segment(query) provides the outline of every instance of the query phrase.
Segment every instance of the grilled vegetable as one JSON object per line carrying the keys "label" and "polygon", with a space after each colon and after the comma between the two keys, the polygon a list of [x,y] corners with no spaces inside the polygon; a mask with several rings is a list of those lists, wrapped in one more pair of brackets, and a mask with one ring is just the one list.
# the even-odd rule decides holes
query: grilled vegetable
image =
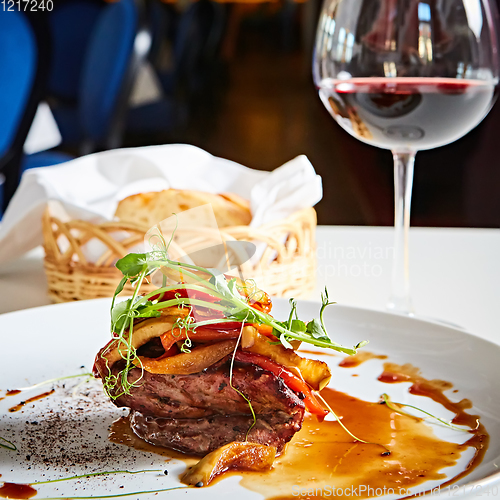
{"label": "grilled vegetable", "polygon": [[234,351],[236,344],[236,340],[227,340],[196,348],[187,353],[182,353],[174,356],[164,357],[160,359],[139,357],[140,362],[135,360],[137,367],[141,364],[144,369],[149,372],[155,374],[170,374],[187,375],[201,372]]}
{"label": "grilled vegetable", "polygon": [[207,486],[218,475],[230,469],[261,472],[271,469],[276,455],[276,448],[260,444],[245,442],[232,442],[224,446],[207,455],[183,475],[181,479],[183,483],[190,485],[201,486]]}
{"label": "grilled vegetable", "polygon": [[266,337],[257,332],[255,329],[247,329],[242,337],[242,350],[265,356],[296,373],[315,390],[321,390],[328,385],[331,378],[331,373],[327,364],[321,361],[304,358],[295,353],[293,349],[287,349],[280,344],[273,343]]}

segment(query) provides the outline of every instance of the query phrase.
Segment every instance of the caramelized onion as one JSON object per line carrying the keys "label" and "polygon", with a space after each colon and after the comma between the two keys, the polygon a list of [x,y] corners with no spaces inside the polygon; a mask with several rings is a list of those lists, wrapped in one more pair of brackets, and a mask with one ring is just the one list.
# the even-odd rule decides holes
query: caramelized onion
{"label": "caramelized onion", "polygon": [[293,349],[287,349],[283,346],[274,344],[266,337],[262,335],[255,330],[249,331],[242,337],[242,350],[267,357],[276,362],[295,372],[315,390],[321,390],[328,385],[331,378],[331,373],[327,364],[321,361],[303,358],[294,352]]}
{"label": "caramelized onion", "polygon": [[190,485],[202,486],[206,486],[218,475],[228,470],[263,471],[271,470],[276,454],[276,448],[260,444],[245,442],[232,442],[207,455],[183,475],[181,479],[183,483]]}
{"label": "caramelized onion", "polygon": [[[184,353],[169,357],[159,359],[153,358],[139,357],[143,367],[146,371],[155,374],[170,374],[187,375],[201,372],[234,351],[236,347],[236,340],[226,340],[228,341],[219,342],[201,347],[197,347],[188,353]],[[138,361],[134,364],[139,365]]]}

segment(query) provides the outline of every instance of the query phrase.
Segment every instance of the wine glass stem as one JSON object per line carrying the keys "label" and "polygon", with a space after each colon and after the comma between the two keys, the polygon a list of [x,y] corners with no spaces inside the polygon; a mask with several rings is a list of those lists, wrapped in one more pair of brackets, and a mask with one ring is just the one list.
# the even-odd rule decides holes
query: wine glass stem
{"label": "wine glass stem", "polygon": [[413,311],[410,295],[409,272],[409,234],[411,201],[415,155],[416,153],[412,151],[393,151],[394,165],[395,197],[395,230],[394,253],[393,271],[392,280],[392,295],[387,306],[391,310],[412,315]]}

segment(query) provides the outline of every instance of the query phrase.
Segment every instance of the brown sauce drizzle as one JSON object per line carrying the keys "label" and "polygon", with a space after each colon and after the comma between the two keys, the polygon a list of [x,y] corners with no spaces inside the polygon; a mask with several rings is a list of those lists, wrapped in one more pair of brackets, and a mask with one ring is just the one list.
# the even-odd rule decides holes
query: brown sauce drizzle
{"label": "brown sauce drizzle", "polygon": [[[445,479],[442,469],[454,465],[468,446],[443,441],[435,436],[431,427],[421,421],[397,414],[384,405],[366,402],[331,389],[326,389],[321,393],[336,413],[342,416],[342,421],[353,434],[367,441],[386,444],[391,451],[391,456],[382,456],[384,449],[378,445],[356,442],[335,422],[326,421],[320,424],[311,415],[305,419],[302,430],[294,436],[284,455],[276,460],[273,470],[266,474],[250,474],[234,473],[243,476],[241,485],[274,500],[291,500],[298,497],[293,485],[302,492],[327,486],[336,487],[336,496],[342,496],[342,491],[367,485],[374,489],[393,488],[396,494],[405,497],[407,489],[427,481]],[[363,498],[375,495],[359,490],[355,496]],[[317,498],[317,493],[298,496],[303,499]]]}
{"label": "brown sauce drizzle", "polygon": [[303,354],[308,354],[312,355],[316,358],[320,355],[324,355],[331,356],[336,357],[334,356],[339,356],[339,353],[333,352],[330,350],[326,350],[325,348],[324,352],[320,352],[312,350],[303,349],[301,346],[296,352],[300,355]]}
{"label": "brown sauce drizzle", "polygon": [[344,368],[351,368],[356,367],[366,361],[373,359],[380,359],[382,360],[387,359],[387,355],[378,355],[368,351],[360,351],[355,355],[346,357],[337,365]]}
{"label": "brown sauce drizzle", "polygon": [[4,498],[15,499],[22,499],[20,500],[28,499],[33,497],[37,494],[37,490],[33,488],[27,484],[20,484],[5,482],[0,489],[0,497]]}
{"label": "brown sauce drizzle", "polygon": [[48,391],[36,396],[30,398],[24,401],[22,401],[18,404],[8,409],[9,412],[16,412],[20,410],[26,405],[38,400],[42,399],[54,393],[56,391],[53,389],[49,391]]}
{"label": "brown sauce drizzle", "polygon": [[[314,416],[307,415],[301,429],[293,438],[282,455],[277,458],[271,471],[262,473],[249,473],[238,471],[226,473],[212,483],[216,483],[232,475],[242,477],[240,484],[249,490],[259,493],[269,500],[293,500],[297,498],[312,500],[321,495],[321,487],[335,488],[335,496],[342,496],[342,490],[351,492],[350,496],[366,498],[375,494],[358,489],[363,486],[368,486],[375,490],[379,488],[393,488],[397,496],[406,497],[408,489],[428,481],[446,480],[446,475],[440,471],[456,464],[464,451],[471,447],[476,451],[464,472],[440,485],[445,487],[471,472],[481,461],[487,448],[489,437],[481,423],[466,444],[451,443],[440,439],[434,434],[432,427],[421,420],[398,414],[385,405],[361,400],[329,388],[322,390],[322,395],[335,412],[342,417],[342,422],[355,435],[369,442],[385,444],[391,451],[390,456],[383,456],[385,449],[375,444],[367,444],[356,441],[345,432],[337,422],[325,421],[320,424]],[[458,403],[451,402],[442,392],[452,386],[444,381],[424,379],[417,368],[410,365],[399,366],[387,362],[379,380],[391,382],[412,382],[411,393],[429,397],[455,413],[454,423],[475,428],[478,417],[465,412],[471,405],[470,401],[464,400]],[[136,449],[182,460],[190,467],[199,459],[164,448],[151,445],[138,438],[130,428],[128,417],[123,417],[113,423],[109,438],[112,442],[129,446]],[[358,488],[356,494],[352,495],[352,488]]]}
{"label": "brown sauce drizzle", "polygon": [[385,363],[383,372],[378,378],[379,381],[389,383],[410,382],[412,384],[408,390],[411,394],[427,397],[440,404],[445,408],[455,414],[452,423],[458,425],[464,425],[476,430],[472,433],[472,437],[465,443],[461,445],[464,449],[468,447],[475,448],[475,453],[473,458],[464,471],[454,478],[441,485],[445,487],[469,474],[483,459],[489,444],[489,435],[484,426],[480,421],[479,416],[467,413],[466,410],[472,407],[471,401],[467,399],[463,399],[458,402],[452,402],[443,392],[450,389],[454,386],[449,382],[438,380],[428,380],[422,377],[419,369],[410,364],[400,365],[392,363]]}
{"label": "brown sauce drizzle", "polygon": [[21,393],[21,390],[9,390],[6,392],[6,396],[13,396]]}

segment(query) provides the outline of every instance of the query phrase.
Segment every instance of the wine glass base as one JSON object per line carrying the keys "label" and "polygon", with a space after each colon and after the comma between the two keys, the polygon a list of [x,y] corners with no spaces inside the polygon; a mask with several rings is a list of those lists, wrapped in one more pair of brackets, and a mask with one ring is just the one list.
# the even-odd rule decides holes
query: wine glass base
{"label": "wine glass base", "polygon": [[410,317],[414,317],[415,313],[410,299],[406,297],[400,298],[402,297],[391,297],[386,305],[386,309],[390,312],[406,315]]}
{"label": "wine glass base", "polygon": [[[391,299],[386,305],[387,311],[393,313],[403,315],[414,318],[429,321],[453,328],[458,329],[464,331],[468,331],[464,327],[453,322],[434,317],[417,315],[412,307],[411,302],[409,303],[405,300],[401,299],[398,301]],[[405,307],[408,306],[408,309]]]}

